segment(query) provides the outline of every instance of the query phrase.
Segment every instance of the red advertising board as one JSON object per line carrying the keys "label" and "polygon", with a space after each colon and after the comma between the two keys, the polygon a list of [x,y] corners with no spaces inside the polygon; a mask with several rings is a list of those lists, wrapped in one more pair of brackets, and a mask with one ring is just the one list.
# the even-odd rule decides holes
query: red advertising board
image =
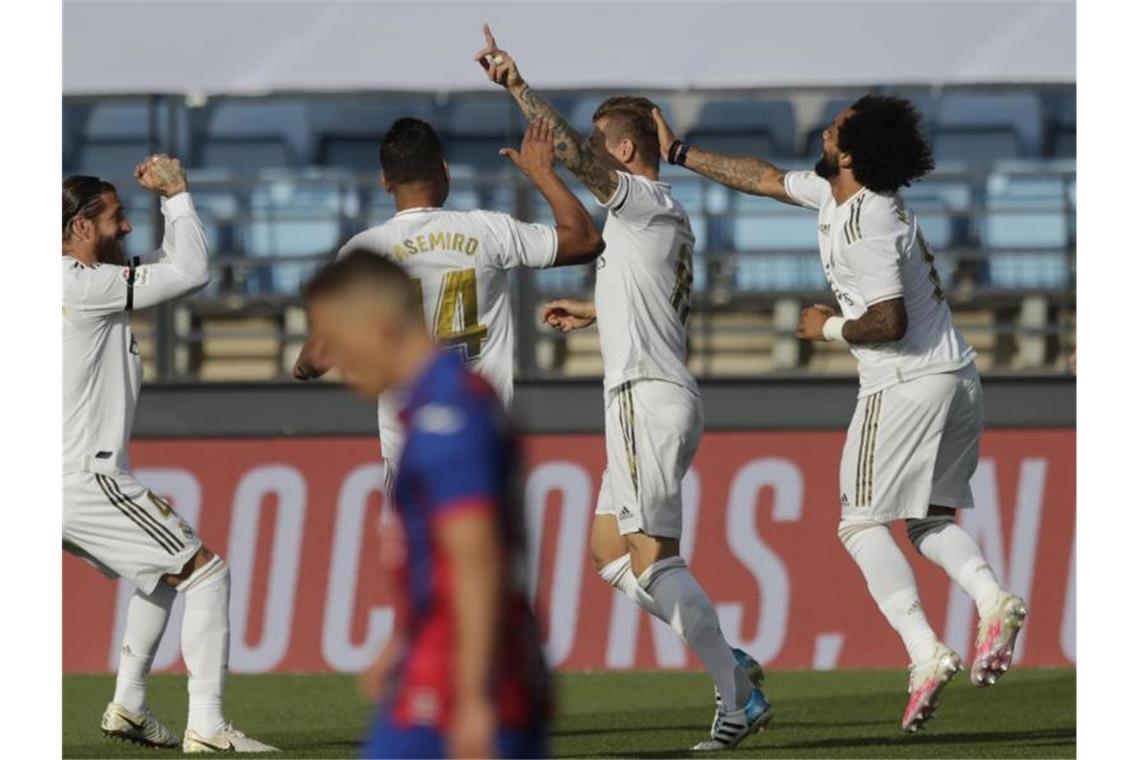
{"label": "red advertising board", "polygon": [[[137,477],[168,499],[232,567],[231,669],[236,672],[304,672],[357,671],[369,663],[390,632],[392,595],[383,581],[378,523],[385,508],[379,486],[378,444],[371,438],[272,439],[139,441],[132,447]],[[873,603],[857,570],[837,540],[837,478],[842,432],[707,433],[685,485],[684,554],[717,607],[726,636],[775,668],[901,667],[905,652]],[[699,665],[668,627],[650,618],[598,579],[589,560],[588,533],[602,466],[602,437],[541,435],[526,439],[526,494],[532,542],[532,583],[545,626],[548,659],[561,669],[695,667]],[[963,525],[978,537],[1000,580],[1026,598],[1032,612],[1017,656],[1026,665],[1061,665],[1075,662],[1075,433],[1071,430],[987,431],[973,484],[977,508],[962,515]],[[64,672],[99,672],[113,668],[130,586],[109,581],[83,562],[64,555]],[[914,565],[927,611],[936,630],[963,655],[970,655],[976,622],[971,602],[939,571],[910,548],[901,529],[895,534]],[[154,669],[178,669],[178,607]]]}

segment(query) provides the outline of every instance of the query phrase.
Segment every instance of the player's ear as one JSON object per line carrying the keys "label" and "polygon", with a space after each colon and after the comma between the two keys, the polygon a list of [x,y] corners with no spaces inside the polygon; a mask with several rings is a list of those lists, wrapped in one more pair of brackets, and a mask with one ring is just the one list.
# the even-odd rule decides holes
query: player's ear
{"label": "player's ear", "polygon": [[853,165],[853,160],[850,153],[840,152],[839,157],[839,167],[845,169],[852,169]]}
{"label": "player's ear", "polygon": [[380,177],[380,183],[385,192],[391,195],[393,191],[390,183],[385,173],[381,170]]}
{"label": "player's ear", "polygon": [[443,170],[445,182],[449,185],[451,181],[450,169],[448,161],[444,158],[442,161],[443,166]]}
{"label": "player's ear", "polygon": [[636,153],[636,147],[632,139],[628,138],[623,138],[618,149],[620,159],[624,163],[629,163],[634,157]]}

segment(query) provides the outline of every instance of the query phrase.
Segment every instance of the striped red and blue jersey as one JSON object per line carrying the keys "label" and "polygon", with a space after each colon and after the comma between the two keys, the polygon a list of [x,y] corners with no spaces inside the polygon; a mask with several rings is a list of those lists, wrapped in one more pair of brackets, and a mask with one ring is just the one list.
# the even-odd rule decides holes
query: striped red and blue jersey
{"label": "striped red and blue jersey", "polygon": [[527,590],[526,531],[516,469],[519,459],[518,444],[497,395],[487,381],[467,370],[456,352],[440,351],[408,391],[407,403],[400,415],[408,435],[394,489],[395,504],[403,526],[406,552],[399,572],[408,645],[391,711],[396,724],[447,727],[451,714],[455,677],[454,658],[458,643],[455,638],[452,576],[446,557],[439,551],[434,532],[441,522],[476,510],[492,515],[501,530],[507,591],[501,607],[500,634],[491,687],[502,727],[526,727],[545,718],[549,708],[549,680],[541,649],[541,639]]}

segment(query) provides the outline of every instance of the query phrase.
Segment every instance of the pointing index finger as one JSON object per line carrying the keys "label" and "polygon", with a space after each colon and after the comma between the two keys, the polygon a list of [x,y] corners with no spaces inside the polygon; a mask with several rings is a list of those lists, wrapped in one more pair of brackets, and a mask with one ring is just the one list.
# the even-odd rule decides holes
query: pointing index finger
{"label": "pointing index finger", "polygon": [[484,22],[483,27],[483,31],[486,43],[491,49],[497,49],[497,43],[491,31],[488,23]]}

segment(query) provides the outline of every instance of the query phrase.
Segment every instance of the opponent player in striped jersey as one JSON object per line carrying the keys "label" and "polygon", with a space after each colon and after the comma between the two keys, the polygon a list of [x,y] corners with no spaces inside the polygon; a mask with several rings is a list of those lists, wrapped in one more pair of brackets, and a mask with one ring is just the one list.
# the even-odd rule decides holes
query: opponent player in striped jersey
{"label": "opponent player in striped jersey", "polygon": [[934,712],[940,691],[961,668],[959,655],[941,643],[925,617],[911,568],[890,535],[887,523],[904,519],[911,543],[959,584],[975,601],[979,617],[977,649],[970,675],[976,686],[990,686],[1010,667],[1015,641],[1028,612],[1024,600],[1001,587],[975,540],[955,523],[955,511],[974,507],[969,481],[977,465],[982,424],[982,389],[974,363],[975,351],[955,328],[931,253],[914,214],[898,192],[933,169],[931,150],[921,132],[919,115],[908,101],[894,97],[865,96],[840,113],[823,133],[822,154],[813,172],[788,172],[760,158],[720,155],[680,141],[658,111],[654,113],[664,157],[729,187],[818,211],[821,263],[840,309],[818,304],[803,310],[798,335],[806,340],[847,344],[858,361],[861,391],[848,432],[840,470],[840,539],[862,571],[875,602],[903,640],[911,660],[910,695],[902,720],[903,730],[917,731]]}
{"label": "opponent player in striped jersey", "polygon": [[229,569],[224,560],[202,544],[195,532],[166,502],[133,477],[129,469],[128,448],[143,367],[129,319],[132,310],[150,307],[188,294],[208,283],[206,239],[189,193],[185,174],[178,160],[156,154],[136,166],[135,177],[143,187],[160,195],[165,227],[162,249],[150,257],[126,260],[121,239],[132,231],[113,185],[94,177],[71,176],[63,182],[63,549],[91,562],[110,578],[126,578],[138,588],[129,602],[114,696],[102,718],[103,735],[155,747],[177,747],[178,739],[149,711],[145,684],[177,591],[183,594],[182,652],[188,671],[189,711],[181,749],[186,752],[254,752],[277,751],[233,728],[222,716],[222,696],[229,653]]}
{"label": "opponent player in striped jersey", "polygon": [[517,468],[520,455],[498,394],[483,377],[468,371],[461,353],[439,349],[423,322],[419,288],[400,265],[369,250],[355,250],[321,270],[304,290],[311,332],[357,392],[374,399],[396,386],[406,389],[400,414],[407,436],[394,487],[395,504],[404,529],[407,548],[398,571],[402,592],[399,636],[408,640],[396,669],[397,682],[382,703],[362,753],[367,758],[426,758],[541,757],[546,755],[545,725],[549,712],[549,684],[537,623],[528,603],[526,537]]}
{"label": "opponent player in striped jersey", "polygon": [[710,738],[693,747],[699,751],[728,749],[768,724],[774,712],[758,686],[763,671],[750,656],[729,646],[721,630],[716,609],[680,555],[682,523],[681,483],[696,453],[703,428],[703,411],[698,385],[686,367],[686,323],[689,311],[694,238],[686,211],[659,178],[659,152],[651,102],[643,98],[619,97],[605,101],[594,115],[595,128],[588,143],[551,106],[525,83],[515,63],[484,26],[486,47],[475,56],[492,81],[508,89],[528,119],[547,118],[553,124],[557,156],[608,211],[603,234],[607,252],[598,260],[594,302],[558,301],[546,307],[546,323],[565,331],[597,323],[603,359],[606,463],[591,534],[591,551],[601,577],[650,613],[669,624],[701,660],[714,681],[717,701]]}

